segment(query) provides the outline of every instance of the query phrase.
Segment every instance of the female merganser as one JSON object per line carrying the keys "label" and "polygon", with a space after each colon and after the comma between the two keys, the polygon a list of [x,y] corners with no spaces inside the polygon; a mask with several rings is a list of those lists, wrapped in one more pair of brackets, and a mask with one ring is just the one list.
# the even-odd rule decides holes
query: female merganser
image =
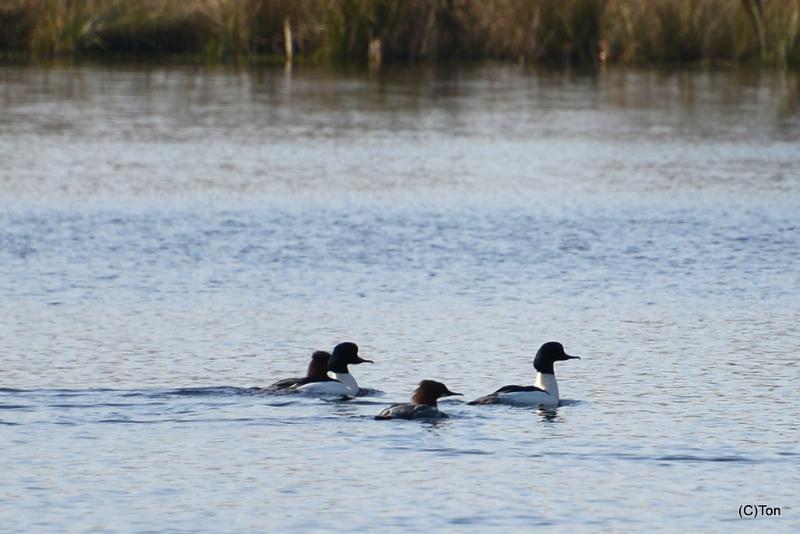
{"label": "female merganser", "polygon": [[563,361],[571,359],[580,359],[580,357],[566,354],[562,345],[557,342],[547,342],[540,347],[536,354],[533,365],[537,372],[535,386],[506,385],[502,387],[493,393],[469,402],[470,405],[485,404],[507,404],[517,406],[538,406],[556,407],[559,403],[559,391],[554,372],[553,363],[557,361]]}
{"label": "female merganser", "polygon": [[326,351],[316,351],[311,355],[311,360],[308,366],[306,376],[302,377],[288,378],[277,381],[262,391],[266,393],[282,393],[286,392],[291,388],[306,384],[334,380],[327,375],[328,364],[331,354]]}
{"label": "female merganser", "polygon": [[461,393],[456,393],[449,390],[445,384],[431,380],[422,380],[411,396],[411,403],[407,403],[395,404],[382,410],[375,418],[379,420],[398,419],[432,419],[447,418],[448,415],[438,410],[437,403],[437,399],[447,396],[462,395]]}
{"label": "female merganser", "polygon": [[358,356],[358,347],[355,343],[345,342],[339,344],[333,349],[328,364],[328,375],[331,380],[304,384],[291,388],[291,390],[314,395],[333,396],[343,396],[354,397],[358,395],[359,387],[354,377],[349,373],[348,364],[375,363],[370,360],[363,359]]}

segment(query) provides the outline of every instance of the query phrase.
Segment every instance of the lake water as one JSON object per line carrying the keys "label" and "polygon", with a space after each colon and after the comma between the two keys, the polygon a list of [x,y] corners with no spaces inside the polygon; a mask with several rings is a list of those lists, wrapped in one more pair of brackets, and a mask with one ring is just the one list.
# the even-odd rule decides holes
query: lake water
{"label": "lake water", "polygon": [[[800,527],[800,331],[800,78],[796,73],[604,70],[593,73],[547,72],[512,66],[386,69],[382,73],[197,67],[0,67],[0,522],[4,531],[381,531],[510,532],[546,526],[555,531],[798,531]],[[510,383],[533,384],[532,356],[541,343],[553,339],[584,359],[556,364],[564,405],[551,412],[444,401],[440,407],[452,417],[436,423],[376,421],[371,417],[391,402],[404,401],[421,378],[440,379],[468,400]],[[361,385],[379,392],[350,402],[263,396],[248,388],[303,373],[311,351],[354,340],[375,364],[352,368]],[[780,517],[738,518],[745,504],[780,507]]]}

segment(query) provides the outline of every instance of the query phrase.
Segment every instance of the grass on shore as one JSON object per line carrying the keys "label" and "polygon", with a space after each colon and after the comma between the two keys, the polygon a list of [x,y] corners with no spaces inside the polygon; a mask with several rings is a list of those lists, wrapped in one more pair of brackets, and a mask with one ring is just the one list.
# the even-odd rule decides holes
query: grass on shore
{"label": "grass on shore", "polygon": [[706,62],[711,63],[749,62],[782,66],[800,66],[800,0],[0,0],[0,51],[38,57],[116,54],[149,55],[172,54],[195,54],[210,60],[240,60],[256,55],[285,55],[285,25],[290,26],[293,54],[316,61],[367,62],[370,43],[378,43],[384,62],[410,62],[461,59],[494,59],[529,62],[586,64],[606,61],[633,64]]}

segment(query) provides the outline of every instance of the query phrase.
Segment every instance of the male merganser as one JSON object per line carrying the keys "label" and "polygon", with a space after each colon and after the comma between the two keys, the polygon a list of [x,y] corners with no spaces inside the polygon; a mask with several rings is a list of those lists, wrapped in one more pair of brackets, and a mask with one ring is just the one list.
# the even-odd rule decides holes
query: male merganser
{"label": "male merganser", "polygon": [[462,395],[461,393],[456,393],[449,390],[445,384],[431,380],[422,380],[411,396],[411,403],[407,403],[395,404],[382,410],[375,418],[379,420],[398,419],[432,419],[447,418],[448,415],[438,410],[437,403],[437,399],[447,396]]}
{"label": "male merganser", "polygon": [[326,351],[316,351],[311,355],[311,360],[308,366],[306,376],[302,377],[288,378],[277,381],[262,391],[266,393],[282,393],[286,392],[291,388],[306,384],[334,380],[327,375],[328,364],[331,354]]}
{"label": "male merganser", "polygon": [[557,342],[547,342],[540,347],[535,356],[533,365],[537,372],[535,386],[506,385],[502,387],[493,393],[474,400],[467,404],[473,405],[480,404],[507,404],[517,406],[541,406],[554,407],[559,405],[559,391],[554,372],[553,363],[557,361],[563,361],[571,359],[580,359],[580,357],[566,354],[562,345]]}
{"label": "male merganser", "polygon": [[358,346],[350,341],[338,344],[333,350],[328,363],[328,375],[332,380],[303,384],[292,388],[292,390],[314,395],[333,396],[343,396],[354,397],[358,395],[359,387],[354,377],[349,373],[348,364],[375,363],[370,360],[363,359],[358,356]]}

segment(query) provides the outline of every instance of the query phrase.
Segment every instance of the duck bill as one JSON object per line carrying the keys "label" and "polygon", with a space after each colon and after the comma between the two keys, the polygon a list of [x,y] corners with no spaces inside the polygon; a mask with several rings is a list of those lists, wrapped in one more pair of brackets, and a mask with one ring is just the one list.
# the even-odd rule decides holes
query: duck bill
{"label": "duck bill", "polygon": [[567,360],[572,359],[582,360],[581,359],[581,358],[582,357],[578,356],[569,355],[565,353],[564,356],[565,356]]}
{"label": "duck bill", "polygon": [[357,361],[353,362],[356,364],[367,363],[373,364],[375,363],[371,360],[367,359],[363,359],[359,357],[357,357]]}
{"label": "duck bill", "polygon": [[455,392],[449,391],[449,390],[441,396],[463,396],[463,394]]}

